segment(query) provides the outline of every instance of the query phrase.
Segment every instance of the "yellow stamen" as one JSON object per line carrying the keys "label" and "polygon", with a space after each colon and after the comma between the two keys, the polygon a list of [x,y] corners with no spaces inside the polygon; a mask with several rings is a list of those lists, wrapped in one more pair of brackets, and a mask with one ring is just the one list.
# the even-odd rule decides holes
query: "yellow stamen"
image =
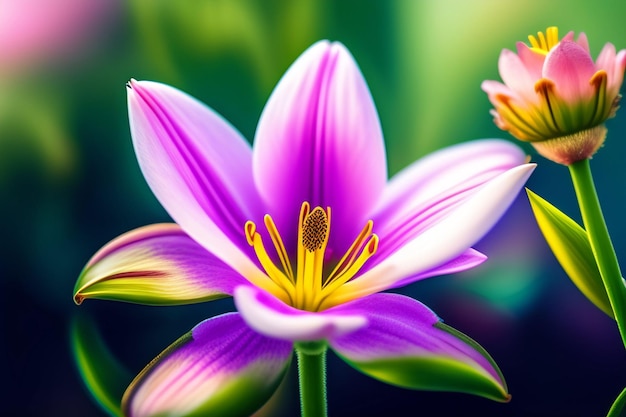
{"label": "yellow stamen", "polygon": [[553,48],[559,43],[558,32],[558,28],[554,26],[547,28],[545,36],[543,32],[538,32],[536,37],[532,35],[529,35],[528,38],[531,45],[531,50],[540,54],[545,55]]}
{"label": "yellow stamen", "polygon": [[284,301],[291,298],[291,296],[293,285],[286,275],[278,269],[269,256],[263,244],[260,234],[256,232],[256,226],[253,222],[247,221],[244,227],[246,238],[248,242],[254,249],[258,259],[268,275],[281,291],[282,290],[280,294],[275,294]]}
{"label": "yellow stamen", "polygon": [[287,296],[275,294],[296,308],[311,311],[319,311],[324,298],[353,278],[377,249],[378,237],[372,233],[373,222],[369,221],[330,274],[325,273],[331,269],[324,265],[326,250],[330,233],[331,217],[331,209],[318,207],[311,210],[309,203],[305,202],[301,207],[298,223],[298,236],[296,254],[295,275],[286,249],[271,216],[265,216],[264,222],[275,248],[280,263],[280,267],[273,262],[266,250],[254,223],[248,221],[245,226],[245,233],[248,243],[253,247],[260,262],[270,279],[275,282],[277,287],[286,292]]}
{"label": "yellow stamen", "polygon": [[329,275],[324,284],[325,285],[344,273],[354,261],[368,236],[372,235],[373,223],[370,219],[365,226],[333,270]]}
{"label": "yellow stamen", "polygon": [[277,251],[282,266],[285,273],[293,284],[295,280],[292,267],[289,261],[288,255],[283,242],[274,223],[272,219],[268,214],[264,218],[264,222],[267,229],[270,235],[270,237]]}
{"label": "yellow stamen", "polygon": [[345,270],[326,285],[319,294],[319,298],[316,299],[316,304],[320,304],[325,297],[329,295],[352,278],[361,268],[370,257],[374,255],[377,250],[379,240],[377,235],[371,235],[365,245],[365,249],[358,256],[355,261],[350,264]]}

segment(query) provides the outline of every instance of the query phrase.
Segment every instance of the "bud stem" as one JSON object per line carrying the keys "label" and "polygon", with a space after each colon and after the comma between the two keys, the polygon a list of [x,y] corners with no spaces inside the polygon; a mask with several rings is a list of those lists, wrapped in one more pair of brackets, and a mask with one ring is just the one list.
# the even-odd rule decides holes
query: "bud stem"
{"label": "bud stem", "polygon": [[591,172],[589,160],[585,159],[569,165],[570,172],[578,201],[585,229],[609,299],[623,342],[626,348],[626,290],[614,248],[610,238],[597,195]]}

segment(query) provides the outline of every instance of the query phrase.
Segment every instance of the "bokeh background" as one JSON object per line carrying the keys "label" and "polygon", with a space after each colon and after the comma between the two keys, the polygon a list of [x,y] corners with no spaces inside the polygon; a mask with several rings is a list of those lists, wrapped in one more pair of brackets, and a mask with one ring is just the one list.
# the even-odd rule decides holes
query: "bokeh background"
{"label": "bokeh background", "polygon": [[[352,51],[370,86],[385,133],[390,175],[421,156],[439,148],[475,138],[493,137],[512,138],[492,125],[487,97],[480,89],[482,79],[498,79],[497,61],[500,50],[550,25],[558,25],[562,35],[570,30],[587,32],[594,57],[606,41],[626,49],[625,4],[619,0],[576,1],[434,0],[375,1],[355,0],[240,1],[236,0],[0,0],[0,342],[3,380],[1,416],[106,416],[83,386],[71,354],[69,328],[74,315],[90,317],[119,361],[134,374],[159,352],[202,319],[234,308],[229,300],[184,307],[157,308],[91,300],[79,307],[71,301],[74,282],[89,257],[107,241],[137,226],[170,220],[144,183],[133,153],[127,121],[125,83],[130,77],[167,82],[199,98],[230,120],[248,138],[252,138],[263,104],[288,65],[311,44],[323,38],[341,41]],[[561,270],[539,233],[523,194],[505,217],[478,246],[491,260],[470,272],[422,281],[403,290],[428,304],[449,324],[472,336],[492,354],[504,373],[514,399],[505,405],[462,394],[420,392],[394,388],[363,376],[329,354],[328,384],[330,413],[338,417],[367,415],[575,417],[602,416],[626,383],[626,357],[614,322],[586,301]],[[608,122],[609,138],[592,162],[596,183],[618,256],[626,260],[625,179],[623,156],[626,152],[626,109]],[[527,186],[579,221],[579,216],[567,170],[538,157],[529,146],[522,145],[539,165]],[[296,374],[292,371],[268,416],[298,416]]]}

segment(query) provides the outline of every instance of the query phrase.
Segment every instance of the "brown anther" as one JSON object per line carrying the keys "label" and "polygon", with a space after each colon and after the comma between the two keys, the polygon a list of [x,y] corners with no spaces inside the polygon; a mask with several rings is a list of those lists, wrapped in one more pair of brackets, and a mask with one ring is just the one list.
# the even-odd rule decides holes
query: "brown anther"
{"label": "brown anther", "polygon": [[302,244],[304,248],[310,252],[321,249],[327,236],[329,225],[328,218],[324,210],[319,207],[317,207],[307,215],[304,221],[302,232]]}

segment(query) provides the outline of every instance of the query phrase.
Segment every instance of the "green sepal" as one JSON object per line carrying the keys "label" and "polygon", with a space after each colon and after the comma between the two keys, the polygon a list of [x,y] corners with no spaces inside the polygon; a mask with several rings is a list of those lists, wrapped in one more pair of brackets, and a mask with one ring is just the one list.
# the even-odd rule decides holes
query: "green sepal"
{"label": "green sepal", "polygon": [[436,323],[434,327],[449,333],[469,345],[477,351],[493,366],[502,382],[497,381],[494,377],[478,367],[451,357],[418,355],[414,356],[398,356],[357,362],[340,355],[351,366],[367,375],[389,384],[410,389],[436,391],[458,392],[476,395],[500,402],[508,402],[511,398],[501,372],[489,354],[476,342],[464,334],[442,323]]}
{"label": "green sepal", "polygon": [[533,212],[544,237],[561,266],[572,281],[583,294],[595,305],[609,316],[614,318],[613,312],[586,232],[581,226],[548,202],[526,188]]}
{"label": "green sepal", "polygon": [[121,402],[124,391],[133,377],[114,357],[107,348],[92,321],[82,315],[73,319],[71,326],[71,345],[74,359],[79,372],[86,387],[103,410],[111,416],[122,417]]}

